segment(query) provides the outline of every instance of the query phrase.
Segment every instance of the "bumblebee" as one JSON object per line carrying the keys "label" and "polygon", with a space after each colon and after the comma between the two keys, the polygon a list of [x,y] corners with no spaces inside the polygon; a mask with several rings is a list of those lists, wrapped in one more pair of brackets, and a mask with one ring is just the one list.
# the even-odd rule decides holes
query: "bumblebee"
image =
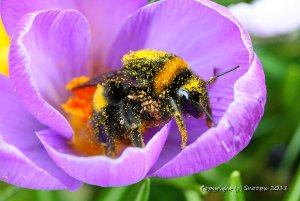
{"label": "bumblebee", "polygon": [[140,50],[134,52],[132,51],[122,57],[123,69],[96,77],[74,88],[74,91],[81,88],[95,86],[96,88],[92,100],[92,112],[89,123],[90,123],[94,134],[100,142],[104,144],[107,156],[112,157],[116,157],[116,145],[118,141],[127,140],[133,146],[140,147],[144,147],[143,133],[147,128],[155,126],[162,126],[174,117],[182,138],[181,149],[185,148],[187,141],[187,133],[183,118],[186,115],[190,115],[196,118],[206,117],[206,123],[209,128],[215,124],[212,117],[212,111],[206,87],[220,76],[238,68],[238,66],[222,74],[213,76],[207,82],[197,76],[183,59],[175,55],[163,51],[147,50]]}

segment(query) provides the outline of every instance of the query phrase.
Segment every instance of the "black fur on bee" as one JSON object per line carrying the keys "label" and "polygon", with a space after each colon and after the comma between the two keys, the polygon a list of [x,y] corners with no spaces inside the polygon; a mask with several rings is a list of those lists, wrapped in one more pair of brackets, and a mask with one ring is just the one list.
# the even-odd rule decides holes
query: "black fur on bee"
{"label": "black fur on bee", "polygon": [[106,147],[106,155],[110,157],[116,157],[116,145],[118,141],[125,140],[130,141],[132,146],[141,147],[145,147],[142,135],[144,130],[148,127],[157,126],[161,126],[173,118],[175,119],[182,137],[181,149],[185,148],[187,141],[187,137],[186,128],[183,119],[183,115],[190,115],[196,118],[200,118],[206,115],[206,123],[209,128],[214,125],[207,89],[207,85],[215,81],[220,76],[238,68],[238,66],[228,71],[213,77],[206,81],[196,75],[190,68],[187,62],[176,55],[161,51],[149,50],[141,50],[124,55],[122,61],[124,67],[120,70],[96,77],[85,83],[72,89],[74,90],[85,87],[98,86],[93,97],[93,111],[90,121],[94,133],[97,137]]}

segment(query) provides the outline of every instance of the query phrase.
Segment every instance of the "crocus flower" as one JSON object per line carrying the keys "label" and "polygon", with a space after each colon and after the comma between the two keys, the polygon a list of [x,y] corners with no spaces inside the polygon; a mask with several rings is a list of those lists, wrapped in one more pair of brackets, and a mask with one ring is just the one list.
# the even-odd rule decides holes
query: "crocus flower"
{"label": "crocus flower", "polygon": [[[56,1],[28,0],[2,0],[1,12],[5,27],[12,38],[9,56],[10,79],[1,75],[0,118],[0,157],[1,161],[0,180],[23,187],[41,189],[64,189],[77,190],[82,182],[102,186],[116,186],[132,184],[146,177],[176,177],[192,174],[212,168],[231,159],[247,145],[263,113],[266,96],[264,76],[261,64],[253,51],[248,34],[226,8],[206,0],[167,0],[147,5],[146,0],[122,0],[84,1],[80,2],[73,0]],[[69,145],[73,135],[71,119],[60,106],[72,95],[64,88],[72,79],[82,76],[92,77],[104,72],[122,68],[121,59],[123,54],[140,49],[163,50],[177,55],[185,59],[190,65],[194,72],[206,80],[213,75],[213,70],[216,66],[220,72],[239,65],[239,69],[219,79],[209,88],[209,92],[213,113],[217,126],[210,129],[205,125],[205,120],[185,117],[188,134],[188,145],[184,150],[180,150],[181,139],[176,125],[173,120],[160,129],[146,135],[146,148],[128,147],[116,160],[103,155],[84,156],[77,154]]]}
{"label": "crocus flower", "polygon": [[279,36],[284,34],[288,34],[300,28],[300,8],[298,0],[257,0],[249,4],[243,2],[233,5],[229,7],[230,11],[235,15],[246,28],[249,32],[255,36],[262,37],[272,37]]}
{"label": "crocus flower", "polygon": [[7,59],[8,61],[8,55],[9,43],[10,41],[8,36],[4,28],[2,23],[2,19],[0,17],[0,73],[7,75],[8,73],[8,64]]}

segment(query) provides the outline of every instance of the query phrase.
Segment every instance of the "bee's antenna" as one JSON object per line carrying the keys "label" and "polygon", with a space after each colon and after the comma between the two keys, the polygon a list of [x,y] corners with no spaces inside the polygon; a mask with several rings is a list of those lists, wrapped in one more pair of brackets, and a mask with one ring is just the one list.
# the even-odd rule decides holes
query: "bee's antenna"
{"label": "bee's antenna", "polygon": [[222,76],[226,74],[235,70],[241,66],[237,66],[233,68],[221,73],[210,78],[209,79],[206,83],[206,85],[208,85],[214,82],[217,78]]}

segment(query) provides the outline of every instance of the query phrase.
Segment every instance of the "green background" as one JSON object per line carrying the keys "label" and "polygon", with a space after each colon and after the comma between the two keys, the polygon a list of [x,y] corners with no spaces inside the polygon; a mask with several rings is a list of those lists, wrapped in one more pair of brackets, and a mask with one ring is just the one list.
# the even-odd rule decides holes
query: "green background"
{"label": "green background", "polygon": [[[240,153],[229,162],[208,171],[186,177],[174,179],[168,179],[150,178],[132,186],[113,188],[103,188],[94,186],[84,185],[77,192],[59,191],[38,191],[19,188],[0,182],[0,201],[6,200],[17,201],[29,201],[33,200],[44,201],[79,201],[83,200],[88,201],[132,200],[169,201],[219,201],[223,200],[228,201],[252,200],[279,201],[283,200],[290,201],[300,201],[300,170],[299,166],[300,156],[300,100],[300,31],[284,36],[265,39],[252,37],[253,44],[255,51],[261,60],[265,71],[267,88],[267,102],[264,116],[249,145]],[[218,187],[241,186],[241,181],[244,186],[261,187],[281,186],[283,188],[288,188],[288,190],[270,191],[263,192],[255,191],[241,191],[228,193],[220,192],[206,192],[204,187]],[[227,6],[233,3],[242,2],[235,0],[215,0],[220,4]]]}

